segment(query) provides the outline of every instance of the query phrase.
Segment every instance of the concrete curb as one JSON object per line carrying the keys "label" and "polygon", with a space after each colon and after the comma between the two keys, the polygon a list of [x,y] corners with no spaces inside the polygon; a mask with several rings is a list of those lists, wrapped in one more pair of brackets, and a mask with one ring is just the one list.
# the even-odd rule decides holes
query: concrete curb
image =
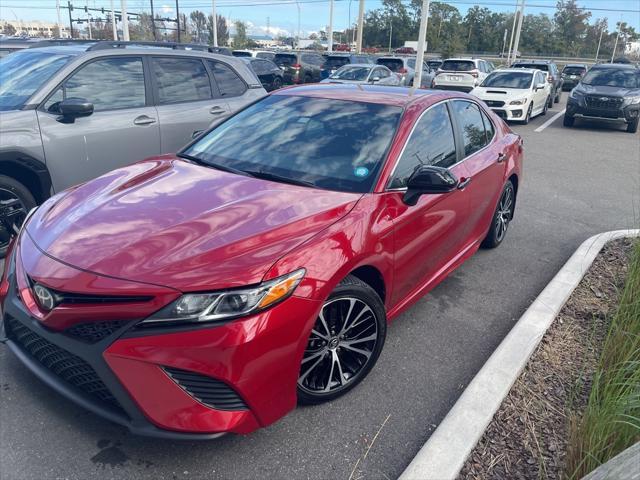
{"label": "concrete curb", "polygon": [[399,478],[401,480],[453,480],[457,477],[467,458],[482,436],[488,425],[549,327],[600,251],[608,241],[619,238],[640,236],[640,229],[605,232],[591,237],[584,242],[580,246],[526,311],[487,361],[431,436]]}

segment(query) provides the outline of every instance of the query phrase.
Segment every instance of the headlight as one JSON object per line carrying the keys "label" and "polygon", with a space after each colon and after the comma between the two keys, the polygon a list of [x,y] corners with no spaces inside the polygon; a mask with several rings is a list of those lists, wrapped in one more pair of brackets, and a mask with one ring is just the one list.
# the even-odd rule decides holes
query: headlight
{"label": "headlight", "polygon": [[575,88],[571,90],[570,94],[570,98],[577,100],[578,99],[583,95],[582,92],[579,91]]}
{"label": "headlight", "polygon": [[626,99],[627,103],[631,105],[640,104],[640,96],[633,96],[635,97],[630,97]]}
{"label": "headlight", "polygon": [[509,103],[509,105],[524,105],[527,101],[527,99],[525,97],[524,99],[520,99],[514,100]]}
{"label": "headlight", "polygon": [[164,308],[143,321],[142,326],[147,325],[169,323],[192,323],[221,321],[244,316],[266,309],[287,298],[292,294],[304,276],[306,270],[300,269],[291,273],[249,288],[203,293],[186,294]]}

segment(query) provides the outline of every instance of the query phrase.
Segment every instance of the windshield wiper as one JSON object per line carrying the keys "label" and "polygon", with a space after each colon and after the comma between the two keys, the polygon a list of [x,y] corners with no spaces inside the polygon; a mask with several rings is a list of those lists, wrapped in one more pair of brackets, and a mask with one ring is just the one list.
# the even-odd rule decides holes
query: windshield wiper
{"label": "windshield wiper", "polygon": [[286,183],[314,188],[318,188],[316,185],[310,182],[279,175],[274,173],[266,172],[262,170],[257,171],[245,170],[246,173],[254,177]]}
{"label": "windshield wiper", "polygon": [[247,176],[254,176],[247,172],[226,165],[204,160],[198,157],[183,153],[178,153],[177,156],[191,161],[200,165],[211,167],[219,170],[240,175]]}

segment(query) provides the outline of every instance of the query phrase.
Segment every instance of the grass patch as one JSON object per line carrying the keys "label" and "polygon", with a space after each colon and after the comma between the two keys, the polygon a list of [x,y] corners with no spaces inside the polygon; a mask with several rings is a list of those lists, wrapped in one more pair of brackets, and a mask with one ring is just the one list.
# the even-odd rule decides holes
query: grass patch
{"label": "grass patch", "polygon": [[581,478],[616,455],[640,440],[640,241],[635,244],[626,282],[619,305],[611,321],[600,358],[593,379],[592,387],[586,408],[582,416],[570,419],[569,434],[570,435],[566,461],[566,473],[568,478],[575,479]]}

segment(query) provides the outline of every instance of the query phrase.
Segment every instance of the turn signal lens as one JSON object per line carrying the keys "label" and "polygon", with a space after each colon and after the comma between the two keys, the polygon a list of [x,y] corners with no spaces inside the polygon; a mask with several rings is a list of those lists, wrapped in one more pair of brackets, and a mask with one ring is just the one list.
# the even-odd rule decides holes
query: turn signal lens
{"label": "turn signal lens", "polygon": [[294,272],[287,277],[279,281],[272,286],[270,288],[257,306],[261,309],[265,308],[289,295],[297,286],[304,275],[304,270],[299,270]]}

